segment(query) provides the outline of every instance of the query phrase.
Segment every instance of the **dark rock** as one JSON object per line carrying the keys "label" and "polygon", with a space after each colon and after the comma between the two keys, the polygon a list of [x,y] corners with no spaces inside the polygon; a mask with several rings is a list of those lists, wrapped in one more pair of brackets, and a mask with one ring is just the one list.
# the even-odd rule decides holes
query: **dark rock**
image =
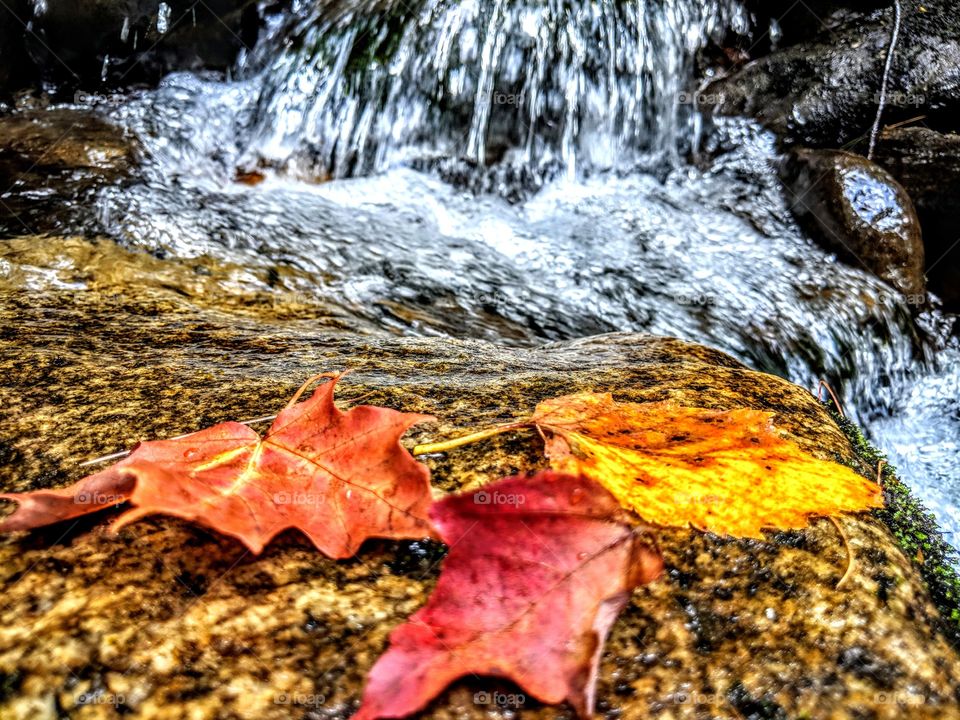
{"label": "dark rock", "polygon": [[945,134],[923,127],[905,127],[884,131],[877,147],[876,162],[886,168],[908,192],[913,200],[923,228],[927,272],[930,289],[944,301],[946,307],[955,312],[960,310],[960,225],[958,219],[960,196],[960,134]]}
{"label": "dark rock", "polygon": [[918,302],[925,292],[924,251],[919,221],[911,200],[904,189],[883,169],[860,156],[846,152],[797,148],[788,153],[781,164],[780,171],[788,202],[799,223],[824,246],[852,265],[866,268]]}
{"label": "dark rock", "polygon": [[[239,51],[255,43],[260,23],[254,0],[208,0],[202,3],[182,0],[78,0],[74,2],[37,3],[20,13],[16,24],[27,45],[32,61],[45,79],[72,90],[78,88],[92,92],[104,87],[122,87],[137,83],[154,83],[173,70],[226,70],[233,65]],[[0,44],[0,65],[26,65],[26,54],[18,54],[15,46],[9,52]]]}
{"label": "dark rock", "polygon": [[748,0],[745,4],[752,17],[752,31],[745,39],[748,43],[741,49],[749,51],[749,55],[756,57],[768,54],[773,50],[813,39],[825,30],[831,30],[844,24],[863,12],[885,7],[889,4],[889,0],[807,0],[801,3],[790,0]]}
{"label": "dark rock", "polygon": [[[836,27],[828,28],[812,40],[795,44],[754,61],[708,85],[701,95],[716,113],[755,117],[788,141],[823,147],[859,142],[865,145],[878,105],[881,79],[892,32],[894,10],[890,7],[849,18]],[[924,113],[934,122],[955,123],[960,101],[960,16],[953,0],[902,0],[903,19],[891,73],[884,122],[891,123]]]}
{"label": "dark rock", "polygon": [[53,232],[64,227],[78,226],[72,220],[74,211],[83,212],[90,204],[91,194],[104,185],[122,183],[128,178],[139,157],[139,146],[131,135],[109,122],[93,110],[56,108],[47,110],[26,111],[0,118],[0,237]]}
{"label": "dark rock", "polygon": [[31,15],[27,0],[12,0],[0,4],[0,101],[16,90],[36,84],[38,73],[34,65],[30,62],[25,41],[27,23]]}

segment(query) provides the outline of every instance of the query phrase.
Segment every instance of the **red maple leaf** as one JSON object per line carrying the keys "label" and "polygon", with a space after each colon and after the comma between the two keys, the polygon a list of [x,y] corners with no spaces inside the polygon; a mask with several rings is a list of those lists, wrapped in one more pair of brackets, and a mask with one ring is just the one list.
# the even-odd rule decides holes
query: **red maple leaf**
{"label": "red maple leaf", "polygon": [[116,519],[114,530],[149,514],[162,513],[198,522],[240,540],[257,554],[272,537],[288,528],[298,528],[308,536],[318,549],[333,559],[353,556],[367,537],[420,538],[432,535],[427,516],[431,500],[428,468],[417,462],[399,443],[401,436],[414,424],[431,418],[380,407],[360,406],[343,413],[334,406],[333,394],[340,375],[326,375],[331,381],[320,386],[307,401],[296,403],[301,393],[316,377],[307,382],[278,416],[263,439],[247,425],[229,421],[177,439],[142,442],[122,461],[65,489],[17,494],[0,494],[0,498],[16,501],[20,507],[0,524],[0,531],[24,530],[89,513],[128,500],[135,506]]}
{"label": "red maple leaf", "polygon": [[361,706],[354,720],[403,717],[423,708],[452,681],[467,674],[507,677],[545,704],[567,700],[582,717],[592,712],[599,661],[606,635],[635,586],[655,579],[662,571],[662,559],[635,528],[625,523],[617,500],[592,480],[546,471],[529,478],[510,477],[475,493],[449,497],[435,504],[429,513],[436,529],[450,549],[437,584],[426,605],[390,634],[390,647],[371,670]]}

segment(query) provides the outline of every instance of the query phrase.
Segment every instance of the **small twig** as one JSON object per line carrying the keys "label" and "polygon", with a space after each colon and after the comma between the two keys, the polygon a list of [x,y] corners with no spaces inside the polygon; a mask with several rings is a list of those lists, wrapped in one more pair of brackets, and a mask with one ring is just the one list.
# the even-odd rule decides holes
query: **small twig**
{"label": "small twig", "polygon": [[875,149],[881,121],[887,98],[887,87],[888,83],[901,24],[901,8],[899,0],[893,0],[895,14],[893,27],[881,84],[877,113],[871,132],[867,158],[872,161]]}
{"label": "small twig", "polygon": [[909,119],[903,120],[899,122],[884,126],[884,130],[883,134],[890,130],[894,130],[914,122],[925,120],[928,116],[924,114]]}
{"label": "small twig", "polygon": [[371,397],[375,395],[377,391],[375,390],[371,390],[357,397],[353,398],[349,398],[347,401],[352,405],[358,404]]}
{"label": "small twig", "polygon": [[877,479],[876,481],[878,485],[882,485],[882,471],[883,467],[887,464],[885,459],[881,459],[878,461],[877,472]]}
{"label": "small twig", "polygon": [[107,461],[124,457],[130,454],[131,450],[126,450],[107,455],[102,456],[84,461],[78,464],[78,467],[83,467],[96,464]]}
{"label": "small twig", "polygon": [[548,439],[543,429],[539,424],[535,424],[534,427],[545,445],[548,443]]}
{"label": "small twig", "polygon": [[528,423],[512,423],[498,426],[441,442],[422,444],[415,446],[412,452],[414,456],[446,452],[453,449],[498,435],[508,431],[523,427]]}
{"label": "small twig", "polygon": [[821,379],[819,382],[817,396],[818,401],[822,400],[822,390],[826,389],[833,401],[841,417],[845,418],[846,416],[842,406],[832,388],[825,380]]}
{"label": "small twig", "polygon": [[856,560],[848,538],[845,532],[837,519],[832,516],[827,516],[834,525],[843,540],[847,555],[847,566],[845,571],[841,578],[836,585],[835,589],[840,590],[852,574],[856,566]]}

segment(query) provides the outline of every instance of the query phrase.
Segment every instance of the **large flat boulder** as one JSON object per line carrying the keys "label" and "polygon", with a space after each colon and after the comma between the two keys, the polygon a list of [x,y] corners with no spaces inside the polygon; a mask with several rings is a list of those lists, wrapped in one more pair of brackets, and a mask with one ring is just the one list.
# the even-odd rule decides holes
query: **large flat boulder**
{"label": "large flat boulder", "polygon": [[[720,352],[668,338],[619,334],[533,348],[507,348],[484,342],[349,334],[325,328],[316,320],[282,320],[249,308],[226,313],[124,272],[130,257],[119,251],[84,290],[21,291],[31,274],[8,257],[0,280],[0,488],[7,491],[62,486],[84,475],[80,461],[126,448],[141,438],[174,436],[226,419],[242,420],[275,413],[307,376],[323,370],[352,369],[338,393],[342,404],[364,402],[435,414],[437,422],[416,427],[408,442],[436,439],[526,414],[543,398],[579,390],[611,391],[622,400],[663,400],[716,408],[750,407],[773,411],[778,426],[814,455],[839,460],[872,477],[877,469],[807,390],[747,368]],[[172,518],[154,517],[110,535],[101,516],[0,539],[0,718],[60,718],[348,718],[358,703],[366,673],[384,648],[389,631],[423,603],[437,576],[442,550],[431,542],[369,542],[354,560],[325,560],[300,534],[285,533],[256,558],[231,539]],[[802,532],[770,533],[764,542],[727,539],[688,530],[664,530],[659,534],[668,569],[660,580],[637,591],[613,630],[601,663],[598,710],[607,718],[960,718],[960,659],[919,569],[933,559],[909,556],[880,513],[840,518],[858,565],[845,587],[835,588],[847,565],[846,549],[833,523],[821,519]],[[538,439],[533,434],[504,436],[428,459],[436,486],[447,492],[544,465]],[[469,677],[444,692],[422,717],[459,719],[489,717],[569,718],[570,709],[540,706],[528,697],[520,709],[501,710],[484,703],[480,690],[517,691],[497,681]]]}

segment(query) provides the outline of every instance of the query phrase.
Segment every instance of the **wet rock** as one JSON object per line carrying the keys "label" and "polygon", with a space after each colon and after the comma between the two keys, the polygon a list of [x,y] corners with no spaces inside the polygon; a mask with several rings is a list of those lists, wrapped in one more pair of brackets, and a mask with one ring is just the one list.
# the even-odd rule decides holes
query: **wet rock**
{"label": "wet rock", "polygon": [[[712,83],[701,93],[710,109],[717,113],[755,117],[788,141],[807,145],[834,147],[856,141],[864,145],[878,107],[881,79],[891,37],[894,13],[889,4],[883,9],[856,15],[812,39],[773,52]],[[960,96],[960,17],[952,0],[901,0],[903,11],[901,30],[892,69],[884,121],[889,124],[925,113],[933,122],[955,123]]]}
{"label": "wet rock", "polygon": [[885,0],[808,0],[802,3],[797,3],[790,0],[746,0],[745,4],[752,17],[752,32],[742,39],[747,43],[740,48],[749,50],[749,56],[760,57],[775,49],[811,40],[826,30],[832,30],[858,18],[866,11],[886,7],[889,3]]}
{"label": "wet rock", "polygon": [[823,245],[852,265],[864,267],[888,282],[905,295],[921,297],[925,291],[924,252],[919,221],[911,200],[904,189],[883,169],[860,156],[849,152],[798,148],[788,153],[781,164],[780,173],[788,202],[799,223]]}
{"label": "wet rock", "polygon": [[0,118],[0,237],[51,232],[66,227],[77,227],[73,214],[80,212],[87,216],[93,192],[101,186],[120,184],[129,178],[139,156],[139,147],[132,135],[114,125],[92,110],[56,108],[48,110],[27,111]]}
{"label": "wet rock", "polygon": [[25,41],[25,25],[31,13],[26,0],[11,0],[0,5],[0,101],[18,89],[34,84],[38,78],[38,73],[29,58]]}
{"label": "wet rock", "polygon": [[[25,37],[32,60],[46,79],[73,89],[79,87],[95,93],[99,87],[126,86],[142,82],[154,83],[173,70],[226,70],[232,66],[239,51],[255,43],[260,23],[255,1],[249,0],[209,0],[202,2],[174,0],[79,0],[75,2],[34,2],[22,15],[32,31]],[[9,64],[16,59],[0,54],[0,63]]]}
{"label": "wet rock", "polygon": [[[134,253],[114,249],[118,260],[86,283],[92,289],[24,292],[15,255],[5,257],[7,284],[0,283],[0,387],[5,401],[0,405],[0,488],[21,490],[63,485],[84,475],[78,461],[128,447],[139,438],[173,436],[217,421],[258,417],[279,409],[304,378],[319,371],[353,367],[337,398],[432,413],[439,422],[416,427],[405,442],[422,442],[526,414],[545,397],[578,390],[611,390],[622,400],[675,400],[719,409],[744,406],[774,411],[778,426],[811,452],[874,473],[810,392],[745,367],[719,352],[673,339],[617,334],[535,348],[511,349],[480,341],[345,334],[319,328],[316,321],[281,321],[264,312],[259,318],[197,307],[166,283],[138,282]],[[421,605],[435,580],[440,553],[409,543],[370,542],[354,560],[324,560],[296,533],[285,533],[254,559],[234,541],[178,520],[159,517],[136,523],[112,537],[100,517],[1,539],[0,716],[18,718],[87,717],[285,719],[293,717],[348,718],[358,702],[365,674],[384,648],[388,631]],[[833,525],[824,519],[803,532],[772,534],[764,542],[731,540],[684,530],[663,531],[660,538],[668,568],[662,580],[638,590],[613,630],[600,670],[599,708],[611,717],[759,717],[904,718],[959,718],[960,657],[940,632],[941,622],[917,570],[880,519],[865,515],[841,519],[858,564],[844,589],[834,588],[847,566],[846,548]],[[539,439],[532,433],[502,436],[428,460],[438,489],[468,489],[510,473],[544,466]],[[501,710],[473,702],[477,690],[516,691],[494,680],[469,678],[453,684],[422,716],[436,719],[503,717]],[[569,711],[527,701],[513,716],[529,719],[569,717]]]}
{"label": "wet rock", "polygon": [[928,280],[931,290],[943,300],[947,308],[955,312],[960,311],[960,227],[957,222],[957,200],[960,196],[960,134],[942,133],[923,127],[904,127],[884,131],[877,147],[876,162],[888,170],[906,190],[913,200],[923,229]]}

